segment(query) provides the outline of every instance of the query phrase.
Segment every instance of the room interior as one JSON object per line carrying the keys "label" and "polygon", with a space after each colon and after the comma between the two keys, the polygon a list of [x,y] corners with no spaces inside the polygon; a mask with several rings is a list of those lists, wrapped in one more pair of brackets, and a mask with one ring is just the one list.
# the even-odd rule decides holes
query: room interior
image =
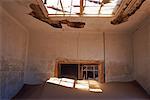
{"label": "room interior", "polygon": [[[58,1],[52,3],[51,0],[1,0],[0,3],[0,99],[4,100],[17,99],[47,99],[58,100],[63,98],[71,100],[80,99],[94,100],[103,99],[119,99],[123,98],[130,99],[143,99],[148,100],[150,95],[150,40],[150,0],[67,0],[70,4],[65,4],[65,0],[53,0]],[[66,78],[73,79],[77,82],[80,80],[96,80],[103,92],[101,93],[92,93],[88,91],[84,91],[73,88],[68,88],[45,82],[53,77],[56,78]]]}

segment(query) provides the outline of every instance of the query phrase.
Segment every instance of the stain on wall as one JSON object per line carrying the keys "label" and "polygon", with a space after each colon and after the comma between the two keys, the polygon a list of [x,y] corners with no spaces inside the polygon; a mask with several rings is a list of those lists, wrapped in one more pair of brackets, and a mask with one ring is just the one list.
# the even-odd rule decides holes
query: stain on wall
{"label": "stain on wall", "polygon": [[27,31],[12,17],[6,12],[7,11],[2,10],[1,19],[2,19],[1,24],[1,28],[0,35],[1,33],[0,39],[1,43],[0,41],[1,46],[0,49],[0,64],[1,62],[0,71],[0,93],[1,95],[0,99],[9,99],[17,93],[22,87],[24,83],[24,78],[23,80],[24,74],[25,57],[26,43],[26,35]]}

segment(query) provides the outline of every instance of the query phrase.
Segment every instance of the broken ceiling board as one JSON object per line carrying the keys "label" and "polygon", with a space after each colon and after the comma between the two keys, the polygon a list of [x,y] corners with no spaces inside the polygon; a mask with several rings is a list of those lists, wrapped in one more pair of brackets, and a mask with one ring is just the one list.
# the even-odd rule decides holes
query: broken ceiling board
{"label": "broken ceiling board", "polygon": [[68,26],[76,28],[84,28],[85,23],[83,22],[68,22],[67,25]]}
{"label": "broken ceiling board", "polygon": [[48,12],[45,7],[42,1],[43,0],[36,0],[43,13],[46,18],[48,18]]}
{"label": "broken ceiling board", "polygon": [[128,21],[128,18],[136,12],[141,6],[145,0],[139,0],[141,1],[137,0],[131,0],[127,2],[126,3],[124,7],[123,6],[120,12],[119,13],[116,18],[111,21],[111,24],[115,25]]}
{"label": "broken ceiling board", "polygon": [[63,5],[61,0],[60,1],[60,2],[63,14],[65,14],[64,11]]}
{"label": "broken ceiling board", "polygon": [[28,14],[38,19],[45,20],[43,19],[47,19],[46,18],[40,8],[39,5],[33,4],[28,5],[30,6],[30,7],[33,11],[30,13]]}
{"label": "broken ceiling board", "polygon": [[[102,0],[102,1],[103,4],[110,3],[111,0]],[[100,1],[101,1],[101,0],[100,0]]]}
{"label": "broken ceiling board", "polygon": [[[54,16],[79,16],[80,18],[81,14],[83,16],[105,16],[109,17],[115,15],[112,13],[114,13],[113,11],[117,9],[118,9],[119,5],[120,5],[122,0],[66,0],[68,1],[64,0],[55,0],[51,1],[49,0],[45,5],[46,8],[49,14],[49,15]],[[44,3],[44,0],[43,1]],[[58,10],[59,9],[61,10]],[[100,10],[102,11],[99,11]]]}
{"label": "broken ceiling board", "polygon": [[47,23],[52,26],[56,28],[62,28],[62,27],[59,21],[52,21],[46,17],[45,18],[44,14],[40,8],[40,6],[35,4],[30,4],[30,7],[33,11],[30,13],[28,14],[42,21]]}
{"label": "broken ceiling board", "polygon": [[63,21],[59,20],[55,20],[55,21],[50,19],[50,18],[45,17],[44,14],[40,8],[40,6],[35,4],[30,4],[30,7],[33,11],[30,13],[28,14],[42,21],[47,23],[52,26],[56,28],[62,28],[62,25],[60,24],[68,24],[66,25],[74,28],[84,28],[85,24],[84,22],[73,22],[66,20],[61,20]]}
{"label": "broken ceiling board", "polygon": [[83,5],[84,1],[82,0],[80,0],[80,15],[83,15],[83,11],[84,9]]}

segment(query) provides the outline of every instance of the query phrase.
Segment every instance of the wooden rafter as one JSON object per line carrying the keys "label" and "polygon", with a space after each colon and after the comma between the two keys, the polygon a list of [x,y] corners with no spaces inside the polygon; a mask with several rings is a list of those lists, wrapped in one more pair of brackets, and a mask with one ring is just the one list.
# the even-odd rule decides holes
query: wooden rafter
{"label": "wooden rafter", "polygon": [[83,15],[83,9],[84,11],[83,2],[85,1],[81,0],[80,1],[80,15]]}
{"label": "wooden rafter", "polygon": [[42,11],[45,17],[48,18],[48,12],[45,7],[42,1],[43,0],[36,0],[38,5],[40,6],[40,8]]}
{"label": "wooden rafter", "polygon": [[47,0],[44,0],[44,4],[47,4]]}
{"label": "wooden rafter", "polygon": [[128,21],[128,18],[136,12],[141,6],[145,0],[141,0],[139,3],[138,0],[130,0],[128,1],[127,1],[124,7],[122,7],[116,18],[111,21],[111,24],[117,25],[118,24]]}
{"label": "wooden rafter", "polygon": [[61,7],[64,15],[65,15],[64,9],[63,6],[62,1],[60,0]]}

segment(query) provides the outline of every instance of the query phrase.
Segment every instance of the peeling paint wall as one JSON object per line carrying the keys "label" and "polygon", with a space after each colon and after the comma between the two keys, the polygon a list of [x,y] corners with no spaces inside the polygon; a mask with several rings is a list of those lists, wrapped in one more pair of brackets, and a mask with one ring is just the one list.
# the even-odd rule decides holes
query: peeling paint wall
{"label": "peeling paint wall", "polygon": [[24,74],[25,57],[26,43],[26,35],[27,31],[12,17],[5,11],[2,11],[0,17],[1,17],[1,21],[0,26],[1,24],[0,39],[0,60],[1,65],[0,68],[0,99],[5,100],[9,99],[15,95],[21,88],[23,86],[24,80],[23,78]]}
{"label": "peeling paint wall", "polygon": [[99,60],[103,61],[104,57],[103,56],[103,37],[101,33],[95,32],[89,32],[85,33],[77,31],[66,32],[62,31],[61,32],[47,33],[43,33],[35,32],[30,34],[29,45],[29,54],[27,72],[25,75],[26,77],[26,83],[35,84],[43,82],[50,76],[48,75],[53,76],[54,74],[54,70],[55,62],[57,58],[64,58],[78,60]]}
{"label": "peeling paint wall", "polygon": [[142,26],[133,34],[134,46],[134,73],[135,71],[134,75],[136,80],[142,85],[145,90],[150,94],[150,21],[149,16],[148,18],[145,22],[141,24]]}
{"label": "peeling paint wall", "polygon": [[133,65],[132,64],[132,41],[131,34],[126,34],[110,33],[106,33],[105,38],[105,49],[106,47],[105,51],[106,59],[105,58],[106,64],[105,62],[106,68],[105,66],[106,80],[107,82],[112,81],[128,81],[132,80]]}

